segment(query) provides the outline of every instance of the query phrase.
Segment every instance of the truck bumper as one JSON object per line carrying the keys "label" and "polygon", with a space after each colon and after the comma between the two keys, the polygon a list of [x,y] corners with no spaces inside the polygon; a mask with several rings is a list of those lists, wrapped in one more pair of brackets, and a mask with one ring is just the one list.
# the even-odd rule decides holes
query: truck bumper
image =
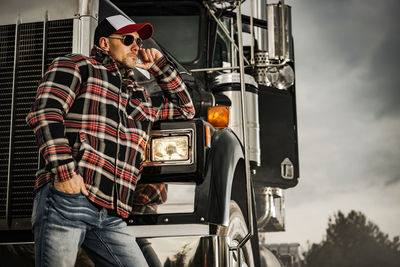
{"label": "truck bumper", "polygon": [[[176,266],[185,267],[196,267],[200,266],[215,267],[223,267],[232,266],[230,260],[233,255],[229,250],[225,237],[213,235],[207,236],[191,236],[165,237],[137,238],[137,242],[141,248],[144,255],[150,267]],[[33,243],[25,243],[27,244],[0,245],[0,254],[4,256],[5,266],[30,266],[34,264],[34,250]],[[94,267],[93,263],[86,254],[80,251],[77,260],[76,266],[81,266]]]}

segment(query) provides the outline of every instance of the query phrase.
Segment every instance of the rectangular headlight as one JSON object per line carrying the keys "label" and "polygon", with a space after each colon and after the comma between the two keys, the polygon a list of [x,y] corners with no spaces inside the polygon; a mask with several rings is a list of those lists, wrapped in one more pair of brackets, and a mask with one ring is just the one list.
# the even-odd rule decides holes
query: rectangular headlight
{"label": "rectangular headlight", "polygon": [[165,137],[153,138],[151,141],[151,161],[155,162],[172,161],[178,160],[182,161],[188,160],[189,156],[189,136],[173,136],[169,137]]}
{"label": "rectangular headlight", "polygon": [[188,165],[193,163],[193,154],[194,156],[193,147],[194,133],[192,129],[178,129],[174,130],[163,130],[151,131],[148,144],[146,151],[146,156],[145,165],[159,166],[164,165]]}

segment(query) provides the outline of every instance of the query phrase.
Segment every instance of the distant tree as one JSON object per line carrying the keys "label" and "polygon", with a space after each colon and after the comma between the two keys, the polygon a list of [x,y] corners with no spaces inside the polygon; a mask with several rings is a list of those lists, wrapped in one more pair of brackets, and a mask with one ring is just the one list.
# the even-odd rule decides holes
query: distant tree
{"label": "distant tree", "polygon": [[170,258],[168,257],[165,262],[164,265],[164,267],[172,267],[172,264]]}
{"label": "distant tree", "polygon": [[163,267],[181,267],[185,265],[185,263],[187,256],[188,253],[191,249],[188,245],[187,243],[186,245],[184,245],[180,251],[179,251],[174,255],[172,260],[168,257],[165,262]]}
{"label": "distant tree", "polygon": [[306,267],[335,267],[339,266],[344,267],[400,267],[400,246],[399,237],[397,236],[390,240],[387,234],[382,233],[377,225],[367,220],[365,214],[355,211],[351,211],[346,217],[340,210],[338,213],[334,214],[334,218],[329,217],[328,227],[326,231],[326,236],[322,242],[318,244],[312,244],[307,252],[304,253]]}

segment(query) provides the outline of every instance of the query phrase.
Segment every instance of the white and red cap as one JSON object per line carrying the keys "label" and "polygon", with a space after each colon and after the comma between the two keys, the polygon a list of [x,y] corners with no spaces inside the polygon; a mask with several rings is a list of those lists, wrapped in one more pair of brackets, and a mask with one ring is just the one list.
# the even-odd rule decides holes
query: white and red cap
{"label": "white and red cap", "polygon": [[153,26],[149,23],[134,23],[133,21],[122,15],[115,15],[106,18],[99,23],[96,28],[94,38],[94,44],[99,45],[99,41],[101,37],[107,37],[113,34],[125,34],[130,33],[137,32],[142,40],[145,40],[151,38],[153,34]]}

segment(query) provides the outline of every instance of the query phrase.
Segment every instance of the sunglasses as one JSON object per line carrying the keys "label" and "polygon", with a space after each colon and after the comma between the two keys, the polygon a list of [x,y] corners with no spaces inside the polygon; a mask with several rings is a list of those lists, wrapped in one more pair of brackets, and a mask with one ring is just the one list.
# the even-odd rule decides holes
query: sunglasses
{"label": "sunglasses", "polygon": [[134,42],[136,41],[137,46],[140,48],[142,48],[143,44],[143,40],[140,38],[133,35],[126,35],[122,36],[110,36],[107,38],[116,39],[120,39],[124,41],[122,41],[125,46],[130,46]]}

